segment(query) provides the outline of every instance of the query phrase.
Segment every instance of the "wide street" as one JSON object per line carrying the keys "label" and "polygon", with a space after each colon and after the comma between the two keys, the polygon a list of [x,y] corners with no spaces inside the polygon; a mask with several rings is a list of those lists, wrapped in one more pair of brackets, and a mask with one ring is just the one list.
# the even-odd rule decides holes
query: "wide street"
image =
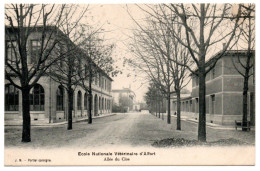
{"label": "wide street", "polygon": [[[182,121],[182,131],[176,131],[176,119],[172,116],[172,124],[166,124],[166,115],[163,120],[150,114],[132,113],[128,113],[126,114],[116,114],[116,115],[93,119],[93,123],[89,124],[85,121],[73,123],[73,130],[67,130],[67,124],[44,127],[38,127],[32,126],[31,133],[31,143],[21,143],[21,126],[5,126],[5,147],[40,148],[44,148],[75,147],[79,148],[96,147],[129,145],[134,147],[139,146],[150,146],[156,140],[175,137],[176,138],[183,138],[193,140],[197,139],[197,123]],[[207,127],[207,141],[214,141],[231,138],[239,140],[253,145],[255,140],[254,135],[255,131],[246,132],[231,130],[226,130]]]}

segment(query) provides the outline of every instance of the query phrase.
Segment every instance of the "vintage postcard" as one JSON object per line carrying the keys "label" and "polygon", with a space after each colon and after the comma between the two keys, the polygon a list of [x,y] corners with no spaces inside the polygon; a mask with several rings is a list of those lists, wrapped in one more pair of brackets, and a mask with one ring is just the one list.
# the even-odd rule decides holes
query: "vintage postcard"
{"label": "vintage postcard", "polygon": [[220,4],[206,3],[166,3],[79,4],[68,3],[62,4],[4,4],[4,45],[2,62],[5,70],[4,91],[4,166],[120,166],[151,166],[160,165],[164,166],[215,165],[255,165],[255,22],[255,3],[224,3]]}

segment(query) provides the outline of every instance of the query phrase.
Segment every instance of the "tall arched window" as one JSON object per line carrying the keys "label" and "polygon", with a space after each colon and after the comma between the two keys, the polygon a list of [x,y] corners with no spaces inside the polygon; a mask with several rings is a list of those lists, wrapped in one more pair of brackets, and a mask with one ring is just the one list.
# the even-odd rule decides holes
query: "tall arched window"
{"label": "tall arched window", "polygon": [[30,95],[30,110],[33,111],[44,111],[44,90],[42,86],[38,84],[36,84],[32,89]]}
{"label": "tall arched window", "polygon": [[57,109],[55,110],[59,111],[63,111],[64,110],[64,106],[63,102],[64,98],[64,94],[63,87],[61,86],[59,86],[56,93],[57,100],[56,107]]}
{"label": "tall arched window", "polygon": [[88,102],[88,98],[87,93],[85,93],[84,98],[84,110],[87,110],[88,107],[87,106]]}
{"label": "tall arched window", "polygon": [[104,98],[102,98],[102,102],[101,109],[104,110]]}
{"label": "tall arched window", "polygon": [[5,86],[5,110],[8,111],[18,111],[19,109],[19,94],[18,89],[13,86],[14,85],[9,84]]}
{"label": "tall arched window", "polygon": [[82,96],[81,91],[78,91],[77,100],[77,110],[81,110],[81,104]]}
{"label": "tall arched window", "polygon": [[101,98],[99,96],[99,110],[101,110]]}

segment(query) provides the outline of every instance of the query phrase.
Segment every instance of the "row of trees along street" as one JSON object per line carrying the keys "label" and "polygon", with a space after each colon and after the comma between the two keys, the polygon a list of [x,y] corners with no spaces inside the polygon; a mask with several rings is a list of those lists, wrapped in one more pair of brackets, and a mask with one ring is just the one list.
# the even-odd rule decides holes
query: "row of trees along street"
{"label": "row of trees along street", "polygon": [[155,115],[162,118],[163,121],[164,119],[164,115],[162,114],[166,112],[166,108],[164,100],[165,98],[164,94],[157,88],[156,84],[152,83],[150,83],[148,89],[148,90],[145,95],[145,97],[144,97],[148,108],[151,113],[155,113]]}
{"label": "row of trees along street", "polygon": [[[248,79],[253,73],[251,69],[254,65],[254,55],[251,50],[254,50],[254,22],[255,4],[157,4],[153,5],[136,5],[146,15],[141,21],[134,18],[131,14],[131,9],[128,9],[128,13],[136,25],[131,38],[132,42],[129,49],[135,58],[126,61],[132,66],[138,69],[139,72],[144,73],[150,81],[167,99],[167,123],[170,124],[170,100],[171,94],[176,94],[177,98],[177,130],[181,130],[180,115],[181,117],[180,106],[180,92],[189,82],[189,75],[198,77],[199,81],[199,113],[198,136],[198,141],[206,141],[206,85],[205,80],[206,76],[212,69],[220,58],[225,54],[227,50],[234,50],[234,48],[243,46],[247,51],[247,58],[246,62],[240,61],[238,64],[242,65],[242,70],[238,70],[244,77],[243,106],[243,125],[246,125],[247,113],[247,101]],[[214,55],[218,50],[219,52],[212,62],[208,63],[205,61]],[[240,41],[243,36],[243,42]]]}
{"label": "row of trees along street", "polygon": [[[5,6],[5,17],[6,31],[5,39],[8,40],[14,56],[10,59],[5,58],[5,77],[12,85],[21,90],[22,96],[22,113],[23,119],[22,142],[31,142],[31,124],[30,113],[29,92],[39,80],[43,76],[49,76],[53,80],[62,85],[66,90],[68,94],[68,129],[72,129],[72,117],[73,95],[74,91],[77,86],[82,86],[88,92],[89,116],[88,122],[92,124],[92,91],[91,84],[94,77],[98,77],[101,72],[115,76],[119,71],[113,69],[113,60],[111,57],[114,45],[106,43],[103,34],[106,31],[100,26],[92,25],[88,23],[87,11],[89,11],[89,5],[82,6],[70,4],[49,5],[43,4],[39,5],[33,4],[11,4]],[[35,54],[34,58],[31,59],[28,53],[28,41],[35,33],[39,34],[40,45]],[[87,64],[82,67],[83,61]]]}

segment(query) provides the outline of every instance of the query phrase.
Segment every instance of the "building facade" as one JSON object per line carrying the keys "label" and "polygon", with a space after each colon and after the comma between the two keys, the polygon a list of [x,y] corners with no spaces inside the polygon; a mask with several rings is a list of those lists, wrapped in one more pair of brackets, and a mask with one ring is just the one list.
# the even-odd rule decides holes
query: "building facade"
{"label": "building facade", "polygon": [[[35,86],[30,90],[30,108],[31,122],[32,124],[51,123],[66,121],[68,117],[68,95],[66,89],[59,83],[55,81],[48,75],[43,75],[39,80]],[[112,109],[112,104],[111,83],[113,80],[103,71],[99,69],[100,72],[93,78],[92,85],[92,113],[94,116],[103,115],[111,113]],[[22,124],[22,95],[20,90],[16,88],[7,80],[5,80],[5,124],[11,124],[18,125]],[[73,120],[85,119],[88,118],[88,94],[84,88],[80,85],[75,88],[73,99]],[[28,39],[28,67],[34,59],[33,55],[38,48],[39,50],[39,38],[41,34],[37,34],[37,30],[36,32],[31,33]],[[9,59],[13,58],[13,51],[8,44],[10,41],[6,36],[6,58]],[[18,84],[20,83],[18,79],[13,81]],[[87,86],[88,84],[88,80],[85,80]],[[84,61],[82,61],[82,62],[84,66]]]}
{"label": "building facade", "polygon": [[[246,57],[246,51],[227,51],[218,61],[214,67],[206,76],[206,121],[212,123],[224,125],[234,125],[235,120],[242,120],[243,108],[243,87],[244,79],[238,72],[234,66],[233,63],[237,66],[240,71],[244,71],[243,70],[240,65],[237,56],[241,61],[245,61]],[[199,119],[199,96],[198,77],[194,75],[191,75],[192,79],[192,92],[190,96],[181,96],[181,115],[190,118],[197,120]],[[253,126],[255,123],[255,95],[254,80],[254,76],[251,76],[249,80],[248,101],[248,119]],[[173,98],[171,103],[172,105],[172,112],[176,112],[176,99]],[[218,56],[215,56],[208,61],[209,62]]]}
{"label": "building facade", "polygon": [[114,104],[119,105],[123,105],[121,104],[120,103],[120,99],[124,99],[124,102],[125,100],[127,104],[124,105],[127,106],[127,112],[130,111],[134,110],[134,105],[136,96],[134,92],[129,88],[124,88],[122,89],[118,89],[112,90],[113,102]]}

